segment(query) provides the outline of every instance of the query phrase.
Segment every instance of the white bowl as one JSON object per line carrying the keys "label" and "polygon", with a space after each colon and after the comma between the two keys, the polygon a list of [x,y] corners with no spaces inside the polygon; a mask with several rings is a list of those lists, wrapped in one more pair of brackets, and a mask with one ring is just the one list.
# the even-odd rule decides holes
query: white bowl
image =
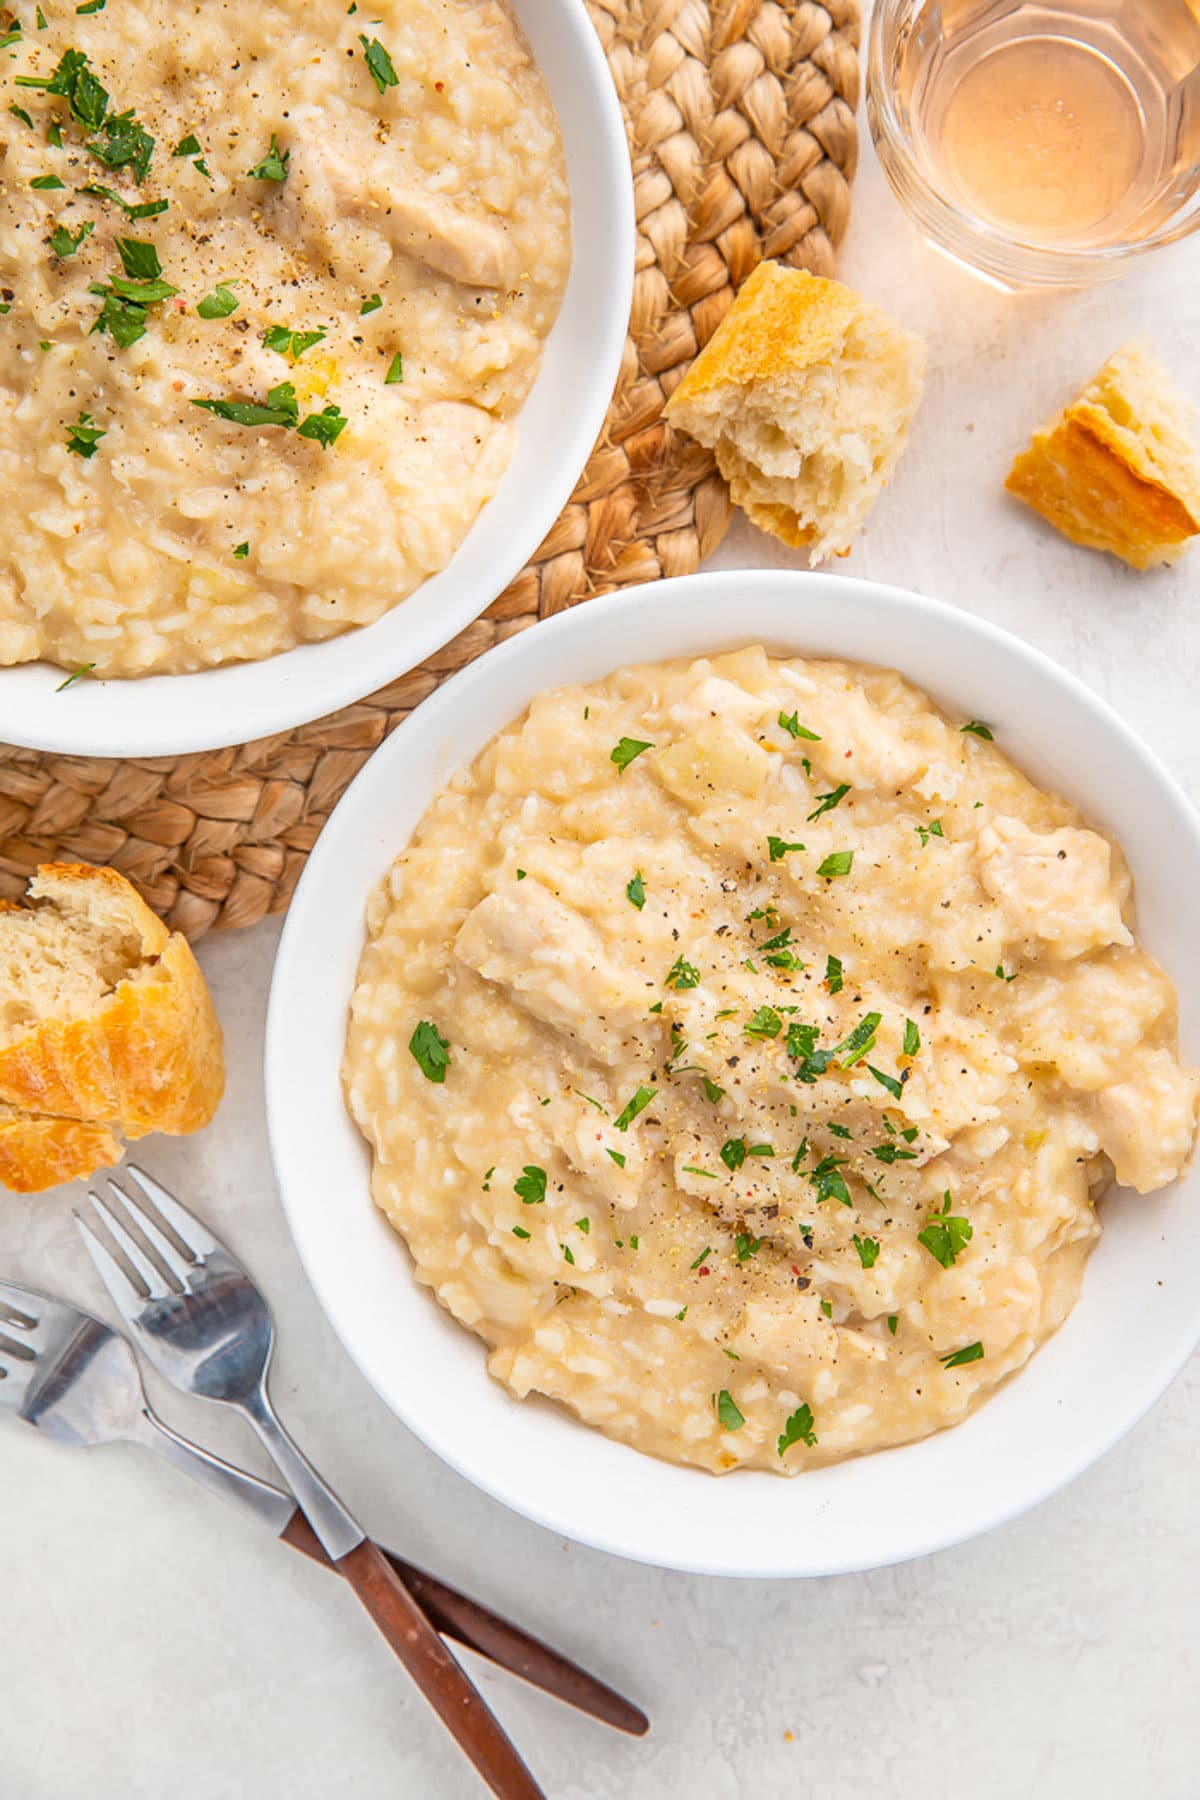
{"label": "white bowl", "polygon": [[450,1464],[496,1498],[561,1534],[633,1559],[705,1573],[760,1577],[828,1574],[900,1561],[973,1536],[1046,1498],[1116,1443],[1163,1392],[1200,1337],[1200,1174],[1146,1199],[1118,1190],[1103,1202],[1104,1229],[1074,1314],[1029,1365],[961,1425],[926,1440],[785,1480],[752,1470],[721,1478],[661,1462],[604,1438],[546,1402],[517,1402],[486,1374],[483,1347],[415,1283],[407,1249],[369,1200],[367,1150],[344,1110],[338,1077],[348,1002],[363,941],[363,905],[440,785],[546,687],[601,678],[618,665],[762,642],[775,652],[842,656],[899,669],[956,716],[988,719],[1002,748],[1038,782],[1060,791],[1123,843],[1136,879],[1140,933],[1179,986],[1185,1049],[1200,1051],[1200,952],[1193,903],[1200,886],[1200,821],[1170,776],[1113,712],[1070,675],[1017,639],[965,613],[909,593],[838,576],[729,571],[652,585],[571,610],[493,650],[435,693],[370,759],[326,826],[293,900],[274,975],[267,1036],[267,1100],[272,1147],[288,1221],[319,1300],[360,1370],[393,1411]]}
{"label": "white bowl", "polygon": [[532,555],[567,501],[604,422],[620,366],[630,311],[635,243],[632,182],[623,116],[602,49],[582,0],[511,0],[557,108],[566,155],[573,214],[573,264],[562,309],[549,336],[537,381],[519,417],[516,450],[501,485],[446,568],[373,624],[260,661],[190,674],[119,681],[81,681],[56,696],[64,672],[43,662],[0,670],[0,738],[9,743],[68,754],[127,756],[175,754],[245,742],[316,719],[363,697],[421,662],[479,616]]}

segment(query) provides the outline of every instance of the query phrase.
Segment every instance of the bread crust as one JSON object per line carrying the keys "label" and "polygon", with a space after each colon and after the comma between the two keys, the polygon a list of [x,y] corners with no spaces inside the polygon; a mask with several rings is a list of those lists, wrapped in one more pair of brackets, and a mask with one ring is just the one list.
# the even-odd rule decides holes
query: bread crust
{"label": "bread crust", "polygon": [[125,879],[114,871],[77,864],[43,865],[30,885],[30,901],[79,909],[139,945],[139,961],[87,1015],[70,1021],[46,1019],[0,1050],[0,1109],[0,1139],[0,1182],[28,1192],[83,1173],[120,1159],[119,1137],[137,1139],[154,1130],[181,1136],[201,1128],[212,1118],[224,1088],[222,1037],[215,1010],[190,946],[181,935],[169,932]]}
{"label": "bread crust", "polygon": [[732,306],[663,409],[668,420],[689,401],[724,385],[746,385],[787,370],[824,362],[837,350],[852,319],[877,311],[841,283],[769,262],[760,262],[742,285]]}
{"label": "bread crust", "polygon": [[1015,458],[1005,486],[1076,544],[1109,552],[1139,570],[1175,560],[1200,529],[1200,464],[1179,428],[1180,405],[1170,389],[1164,373],[1136,341],[1117,352],[1075,400],[1035,432],[1030,446]]}

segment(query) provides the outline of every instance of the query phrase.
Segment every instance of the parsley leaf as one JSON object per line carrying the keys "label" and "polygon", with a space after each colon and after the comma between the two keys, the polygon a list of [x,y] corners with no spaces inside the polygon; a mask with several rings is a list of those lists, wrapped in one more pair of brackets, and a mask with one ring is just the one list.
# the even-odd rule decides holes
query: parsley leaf
{"label": "parsley leaf", "polygon": [[834,1198],[848,1207],[852,1204],[850,1194],[840,1170],[845,1164],[846,1159],[829,1156],[823,1158],[808,1176],[808,1180],[815,1190],[818,1203]]}
{"label": "parsley leaf", "polygon": [[960,728],[960,734],[971,734],[987,741],[993,741],[993,732],[987,724],[977,720],[973,720]]}
{"label": "parsley leaf", "polygon": [[722,1146],[719,1153],[722,1160],[730,1171],[735,1171],[743,1165],[746,1159],[747,1151],[744,1137],[728,1139]]}
{"label": "parsley leaf", "polygon": [[310,349],[325,339],[328,333],[323,329],[305,332],[295,331],[282,326],[267,327],[260,337],[265,347],[296,362]]}
{"label": "parsley leaf", "polygon": [[826,984],[831,995],[841,991],[844,984],[843,979],[843,965],[837,957],[829,955],[826,962]]}
{"label": "parsley leaf", "polygon": [[622,774],[635,759],[646,751],[654,747],[652,743],[623,736],[610,753],[610,761],[614,763]]}
{"label": "parsley leaf", "polygon": [[854,854],[853,850],[833,852],[825,858],[817,870],[817,876],[828,879],[843,876],[849,873],[852,867]]}
{"label": "parsley leaf", "polygon": [[803,739],[814,742],[821,741],[819,735],[808,730],[800,725],[798,719],[798,711],[790,715],[786,715],[781,711],[778,716],[778,725],[794,739]]}
{"label": "parsley leaf", "polygon": [[981,1342],[976,1341],[955,1352],[938,1358],[946,1369],[951,1369],[969,1364],[984,1358],[984,1351]]}
{"label": "parsley leaf", "polygon": [[944,832],[941,820],[934,820],[930,826],[918,825],[915,828],[923,848],[932,837],[944,838]]}
{"label": "parsley leaf", "polygon": [[90,459],[95,453],[100,440],[107,435],[106,430],[96,426],[91,414],[81,410],[77,422],[67,426],[67,446],[69,451],[85,459]]}
{"label": "parsley leaf", "polygon": [[369,40],[364,34],[359,34],[359,40],[363,47],[364,60],[380,95],[384,94],[388,88],[398,86],[398,79],[390,55],[378,39]]}
{"label": "parsley leaf", "polygon": [[397,352],[390,363],[384,378],[385,385],[397,384],[403,382],[403,362],[401,353]]}
{"label": "parsley leaf", "polygon": [[[104,137],[89,139],[87,146],[90,153],[105,166],[114,170],[129,167],[139,185],[147,176],[156,140],[146,132],[131,110],[118,115],[108,115],[103,122]],[[72,108],[77,114],[81,98],[85,91],[85,82],[82,75],[72,100]],[[86,90],[89,97],[85,103],[91,105],[90,90]],[[106,105],[108,96],[100,89]]]}
{"label": "parsley leaf", "polygon": [[724,1090],[708,1076],[704,1074],[702,1081],[706,1096],[710,1103],[717,1104],[724,1096]]}
{"label": "parsley leaf", "polygon": [[360,309],[360,315],[364,316],[381,308],[383,304],[381,296],[377,291],[361,302]]}
{"label": "parsley leaf", "polygon": [[94,662],[80,666],[55,688],[55,693],[63,691],[90,675],[97,668]]}
{"label": "parsley leaf", "polygon": [[233,556],[238,559],[246,559],[249,555],[250,545],[248,540],[236,545],[233,551]]}
{"label": "parsley leaf", "polygon": [[449,1044],[432,1022],[422,1020],[417,1025],[410,1039],[408,1048],[428,1080],[438,1084],[444,1083],[446,1070],[450,1063]]}
{"label": "parsley leaf", "polygon": [[626,1166],[627,1158],[624,1154],[606,1147],[606,1153],[615,1164],[622,1169]]}
{"label": "parsley leaf", "polygon": [[272,133],[269,152],[259,163],[247,171],[248,178],[283,183],[288,178],[290,159],[290,151],[286,149],[279,151],[276,134]]}
{"label": "parsley leaf", "polygon": [[895,1336],[897,1330],[899,1318],[899,1314],[892,1314],[887,1316],[887,1325],[890,1335]]}
{"label": "parsley leaf", "polygon": [[818,804],[814,811],[807,816],[807,822],[812,822],[835,808],[850,790],[849,784],[842,784],[825,794],[816,796]]}
{"label": "parsley leaf", "polygon": [[627,884],[625,890],[627,899],[639,911],[645,906],[645,891],[643,878],[639,870]]}
{"label": "parsley leaf", "polygon": [[64,260],[73,255],[79,248],[84,239],[94,231],[94,222],[88,221],[81,225],[76,233],[72,233],[66,226],[56,226],[49,234],[50,246],[55,255]]}
{"label": "parsley leaf", "polygon": [[916,1160],[916,1153],[910,1150],[901,1150],[895,1143],[888,1142],[871,1148],[870,1154],[882,1163],[890,1165],[902,1160]]}
{"label": "parsley leaf", "polygon": [[202,319],[209,320],[224,318],[231,315],[237,310],[239,303],[238,297],[232,290],[234,284],[230,282],[222,282],[197,304],[196,312]]}
{"label": "parsley leaf", "polygon": [[240,402],[217,399],[192,400],[191,404],[230,422],[247,427],[262,426],[282,426],[288,430],[296,427],[298,416],[298,408],[293,384],[285,382],[269,390],[265,403]]}
{"label": "parsley leaf", "polygon": [[901,1081],[892,1076],[881,1071],[868,1063],[867,1068],[872,1077],[892,1095],[897,1100],[902,1099],[903,1089]]}
{"label": "parsley leaf", "polygon": [[126,274],[133,281],[154,283],[162,274],[162,268],[155,245],[145,241],[119,237],[114,240]]}
{"label": "parsley leaf", "polygon": [[194,134],[189,134],[180,140],[171,153],[173,158],[179,158],[203,155],[202,145]]}
{"label": "parsley leaf", "polygon": [[965,1217],[950,1216],[951,1193],[946,1189],[942,1210],[933,1216],[918,1236],[918,1240],[944,1269],[952,1267],[973,1236],[973,1228]]}
{"label": "parsley leaf", "polygon": [[538,1165],[524,1165],[522,1175],[514,1184],[514,1191],[525,1205],[544,1203],[546,1194],[547,1182],[546,1171]]}
{"label": "parsley leaf", "polygon": [[628,1129],[631,1124],[655,1097],[655,1089],[640,1085],[635,1094],[627,1103],[614,1122],[615,1128],[623,1131]]}
{"label": "parsley leaf", "polygon": [[788,853],[805,851],[804,843],[786,841],[774,835],[769,835],[767,840],[770,859],[773,863],[779,861]]}
{"label": "parsley leaf", "polygon": [[910,1057],[914,1057],[919,1053],[921,1043],[919,1029],[915,1022],[906,1018],[903,1043],[903,1054]]}
{"label": "parsley leaf", "polygon": [[331,403],[319,413],[308,414],[296,431],[299,438],[318,442],[324,450],[335,442],[349,422],[338,406]]}
{"label": "parsley leaf", "polygon": [[719,1421],[724,1430],[732,1432],[741,1429],[745,1423],[744,1417],[727,1390],[721,1390],[716,1397],[716,1408]]}
{"label": "parsley leaf", "polygon": [[512,1235],[522,1240],[529,1240],[531,1236],[530,1232],[522,1227],[518,1226],[511,1227]]}
{"label": "parsley leaf", "polygon": [[834,1054],[843,1069],[851,1067],[867,1053],[873,1045],[882,1016],[879,1012],[872,1011],[867,1013],[841,1044],[835,1047]]}
{"label": "parsley leaf", "polygon": [[34,178],[30,183],[31,189],[41,191],[61,190],[65,188],[65,183],[56,175],[51,174]]}
{"label": "parsley leaf", "polygon": [[781,1459],[787,1450],[795,1444],[801,1442],[810,1448],[818,1442],[815,1434],[813,1414],[808,1403],[804,1403],[790,1415],[786,1422],[784,1430],[777,1440],[778,1455]]}
{"label": "parsley leaf", "polygon": [[664,978],[664,984],[678,991],[685,991],[697,987],[702,979],[699,969],[681,956],[675,962]]}
{"label": "parsley leaf", "polygon": [[767,1004],[758,1008],[752,1019],[744,1027],[745,1035],[760,1040],[768,1040],[776,1038],[782,1028],[782,1020],[779,1013]]}
{"label": "parsley leaf", "polygon": [[711,1246],[706,1246],[698,1256],[693,1261],[689,1266],[689,1272],[693,1272],[701,1267],[713,1253]]}
{"label": "parsley leaf", "polygon": [[16,117],[30,129],[34,129],[33,119],[26,109],[25,109],[13,103],[8,106],[9,113]]}
{"label": "parsley leaf", "polygon": [[864,1238],[855,1233],[852,1240],[856,1248],[862,1268],[867,1271],[874,1266],[880,1253],[880,1242],[870,1237]]}
{"label": "parsley leaf", "polygon": [[739,1232],[735,1238],[735,1249],[738,1262],[743,1263],[749,1260],[758,1250],[762,1246],[763,1239],[757,1239],[747,1232]]}

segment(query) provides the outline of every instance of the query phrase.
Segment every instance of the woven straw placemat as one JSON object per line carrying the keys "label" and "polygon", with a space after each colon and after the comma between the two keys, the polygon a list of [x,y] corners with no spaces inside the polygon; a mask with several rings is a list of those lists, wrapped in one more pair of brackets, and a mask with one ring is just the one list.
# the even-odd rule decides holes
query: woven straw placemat
{"label": "woven straw placemat", "polygon": [[625,110],[633,161],[638,239],[633,307],[622,371],[604,431],[564,512],[527,566],[482,617],[428,661],[367,700],[308,726],[237,748],[173,758],[126,760],[74,758],[0,747],[0,897],[18,898],[37,863],[56,858],[112,865],[128,876],[169,924],[195,939],[211,927],[240,927],[285,909],[308,854],[336,800],[388,731],[450,674],[501,639],[596,593],[690,571],[721,541],[731,512],[727,492],[707,452],[672,434],[660,417],[664,401],[723,316],[738,286],[763,256],[828,274],[847,223],[857,147],[859,0],[587,0]]}

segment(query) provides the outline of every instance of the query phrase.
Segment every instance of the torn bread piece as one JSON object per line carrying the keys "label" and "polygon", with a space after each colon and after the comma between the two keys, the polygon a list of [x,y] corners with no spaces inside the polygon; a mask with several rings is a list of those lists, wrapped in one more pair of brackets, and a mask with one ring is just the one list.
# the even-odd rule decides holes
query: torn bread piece
{"label": "torn bread piece", "polygon": [[156,1130],[183,1136],[209,1123],[224,1087],[221,1031],[199,968],[185,939],[162,924],[123,877],[111,870],[58,863],[41,867],[29,886],[28,904],[0,909],[0,1182],[17,1191],[36,1191],[120,1160],[122,1139],[134,1139]]}
{"label": "torn bread piece", "polygon": [[1193,409],[1175,390],[1141,337],[1121,347],[1074,400],[1035,433],[1030,447],[1016,457],[1005,486],[1075,543],[1108,552],[1138,569],[1175,561],[1200,529],[1200,466],[1192,427]]}
{"label": "torn bread piece", "polygon": [[792,547],[809,546],[811,563],[845,553],[898,461],[923,390],[926,349],[923,341],[893,324],[883,312],[837,282],[765,261],[747,279],[723,322],[668,401],[665,418],[713,450],[734,500],[754,523]]}

